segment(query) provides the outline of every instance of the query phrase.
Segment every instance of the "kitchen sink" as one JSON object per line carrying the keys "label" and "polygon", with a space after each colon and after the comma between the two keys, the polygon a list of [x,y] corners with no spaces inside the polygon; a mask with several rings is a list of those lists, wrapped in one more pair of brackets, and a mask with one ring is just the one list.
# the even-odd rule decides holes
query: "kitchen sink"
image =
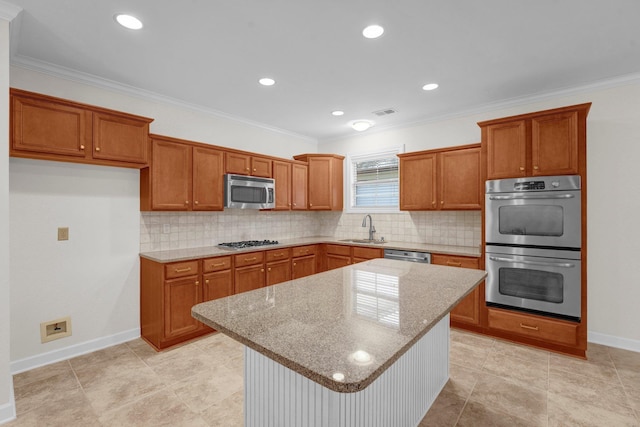
{"label": "kitchen sink", "polygon": [[338,240],[341,242],[358,243],[369,244],[383,244],[387,243],[387,241],[381,240],[358,239],[346,239],[342,240]]}

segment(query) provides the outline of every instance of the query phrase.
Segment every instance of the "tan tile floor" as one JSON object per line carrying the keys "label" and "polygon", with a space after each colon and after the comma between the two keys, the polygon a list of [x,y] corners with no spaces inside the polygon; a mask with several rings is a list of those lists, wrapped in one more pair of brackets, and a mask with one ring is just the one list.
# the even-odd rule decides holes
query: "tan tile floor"
{"label": "tan tile floor", "polygon": [[[14,381],[18,419],[5,425],[9,427],[20,426],[190,426],[242,426],[242,346],[223,335],[216,334],[159,354],[140,339],[17,375]],[[420,425],[425,426],[640,426],[640,354],[596,345],[589,345],[587,362],[472,334],[451,330],[450,380]]]}

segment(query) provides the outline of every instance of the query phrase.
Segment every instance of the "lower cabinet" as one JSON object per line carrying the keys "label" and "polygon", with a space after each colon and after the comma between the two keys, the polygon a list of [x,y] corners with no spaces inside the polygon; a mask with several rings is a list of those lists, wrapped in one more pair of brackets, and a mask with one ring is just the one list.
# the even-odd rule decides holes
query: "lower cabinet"
{"label": "lower cabinet", "polygon": [[308,276],[314,274],[318,271],[317,265],[318,265],[318,245],[308,245],[306,246],[293,247],[292,252],[292,258],[291,263],[292,279],[296,279]]}
{"label": "lower cabinet", "polygon": [[266,286],[264,260],[265,256],[264,251],[235,255],[234,260],[235,269],[234,272],[234,293],[236,294],[260,288]]}
{"label": "lower cabinet", "polygon": [[209,301],[228,296],[233,295],[233,274],[231,268],[231,256],[211,258],[203,260],[202,302]]}
{"label": "lower cabinet", "polygon": [[492,308],[488,308],[488,327],[492,329],[515,334],[534,339],[570,346],[576,346],[577,342],[577,334],[578,324],[573,322],[565,321],[557,319],[551,319],[529,314],[518,313],[510,311]]}
{"label": "lower cabinet", "polygon": [[184,278],[176,279],[165,281],[164,288],[164,337],[169,339],[191,333],[200,330],[204,325],[196,320],[191,315],[191,307],[202,301],[202,291],[198,276],[189,276]]}
{"label": "lower cabinet", "polygon": [[379,258],[383,258],[383,249],[379,248],[365,247],[361,247],[346,245],[326,244],[326,269],[329,270],[342,267],[356,263],[366,261],[370,259]]}
{"label": "lower cabinet", "polygon": [[291,280],[291,251],[288,247],[283,249],[270,250],[266,252],[266,285],[269,286]]}
{"label": "lower cabinet", "polygon": [[[458,304],[450,313],[450,318],[452,323],[458,322],[475,326],[480,326],[480,309],[482,290],[485,284],[482,284],[477,287]],[[475,269],[479,269],[479,258],[443,255],[437,254],[432,254],[432,264]],[[484,303],[484,297],[481,302]]]}

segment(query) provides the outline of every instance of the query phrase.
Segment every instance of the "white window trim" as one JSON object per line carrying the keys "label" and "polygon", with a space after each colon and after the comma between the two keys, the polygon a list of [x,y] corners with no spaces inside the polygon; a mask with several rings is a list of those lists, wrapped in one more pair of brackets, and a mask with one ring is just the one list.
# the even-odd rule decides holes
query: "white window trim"
{"label": "white window trim", "polygon": [[396,213],[400,212],[399,205],[394,208],[385,207],[383,208],[361,207],[351,207],[352,189],[353,165],[353,159],[362,160],[367,160],[367,158],[375,159],[390,154],[394,155],[404,153],[404,145],[383,148],[373,151],[349,153],[346,156],[344,187],[344,207],[343,212],[348,213]]}

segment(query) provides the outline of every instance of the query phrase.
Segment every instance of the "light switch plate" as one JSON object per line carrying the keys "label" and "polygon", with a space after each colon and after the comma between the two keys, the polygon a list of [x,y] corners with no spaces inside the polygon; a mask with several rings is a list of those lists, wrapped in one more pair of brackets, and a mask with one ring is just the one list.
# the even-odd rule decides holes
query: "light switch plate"
{"label": "light switch plate", "polygon": [[69,228],[67,227],[59,227],[58,230],[58,241],[69,240]]}

